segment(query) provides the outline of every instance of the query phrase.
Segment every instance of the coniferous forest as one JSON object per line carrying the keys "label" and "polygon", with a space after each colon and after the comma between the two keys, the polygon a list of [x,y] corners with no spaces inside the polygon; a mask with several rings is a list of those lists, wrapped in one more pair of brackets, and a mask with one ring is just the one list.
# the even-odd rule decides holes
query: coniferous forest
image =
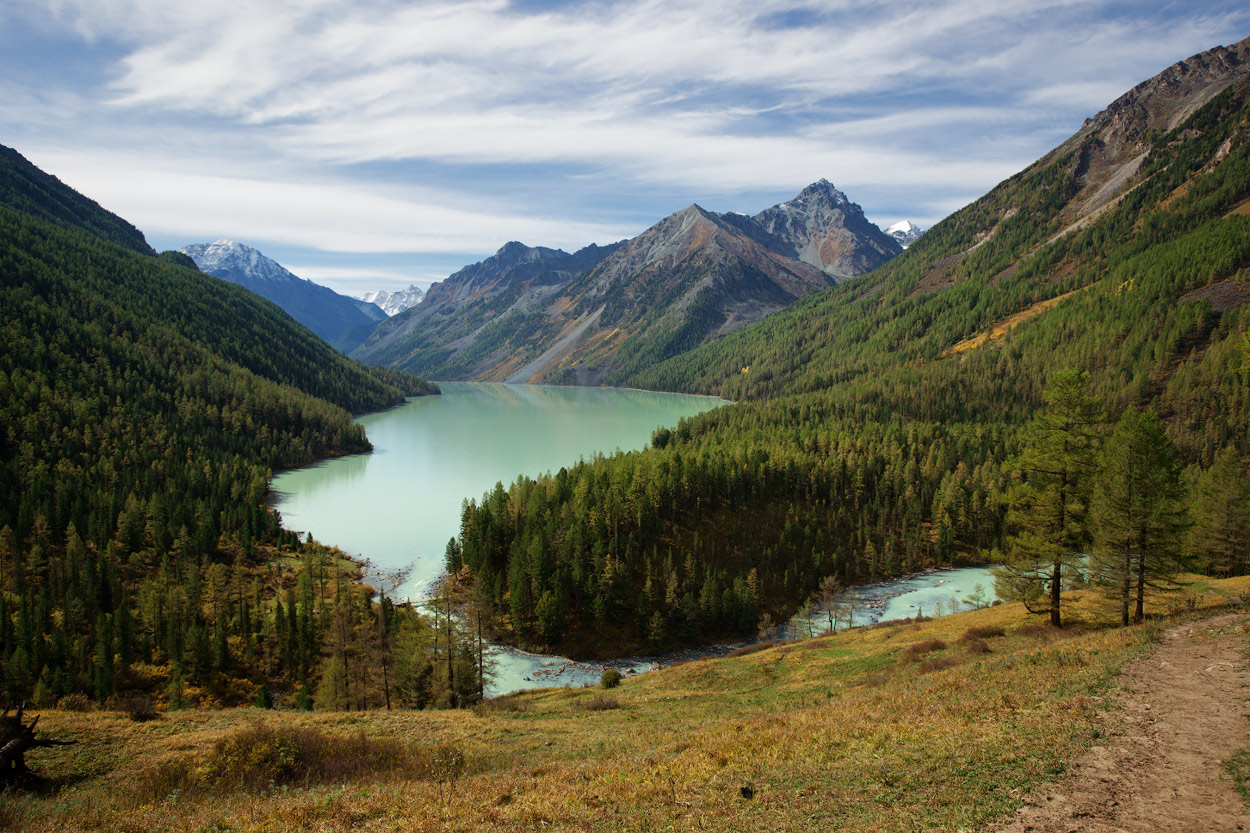
{"label": "coniferous forest", "polygon": [[[365,367],[346,359],[275,306],[237,287],[152,252],[135,229],[5,149],[0,176],[0,318],[4,347],[0,355],[0,674],[8,700],[46,705],[77,695],[103,702],[128,693],[155,695],[171,704],[273,702],[361,707],[391,699],[421,706],[454,696],[455,662],[472,662],[472,651],[434,667],[434,653],[458,642],[431,619],[373,598],[373,589],[359,582],[360,568],[338,554],[284,531],[265,501],[272,471],[371,447],[351,414],[388,407],[412,395],[438,393],[433,385],[396,371]],[[459,675],[466,693],[479,691],[481,679],[471,669]],[[404,662],[389,659],[401,641],[411,650]]]}
{"label": "coniferous forest", "polygon": [[[1245,359],[1250,180],[1247,85],[1232,86],[1171,131],[1153,131],[1139,185],[1090,221],[1068,228],[1084,158],[1099,151],[1100,136],[1043,160],[935,227],[897,260],[737,332],[619,380],[638,387],[718,394],[738,403],[655,432],[647,450],[586,460],[537,479],[522,477],[467,504],[446,564],[493,635],[578,656],[620,655],[752,636],[785,619],[835,578],[843,586],[956,563],[1004,563],[999,591],[1060,622],[1057,584],[1096,581],[1119,600],[1126,620],[1139,617],[1143,598],[1183,568],[1228,575],[1247,572],[1246,448],[1250,398]],[[171,704],[257,702],[344,707],[463,704],[482,694],[481,646],[448,609],[436,618],[394,604],[339,554],[285,531],[264,502],[272,471],[370,447],[351,416],[436,390],[421,379],[348,361],[265,301],[151,251],[133,227],[6,151],[0,220],[0,273],[4,277],[0,458],[0,653],[7,696],[41,702],[153,692]],[[1080,378],[1086,454],[1059,459],[1044,437],[1067,378]],[[1036,542],[1055,463],[1075,488],[1063,559]],[[1145,507],[1127,496],[1123,473],[1146,460],[1165,499]]]}
{"label": "coniferous forest", "polygon": [[[1134,432],[1112,429],[1131,411],[1146,411],[1162,428],[1160,467],[1174,454],[1176,470],[1167,488],[1184,511],[1171,526],[1166,575],[1185,568],[1225,575],[1246,573],[1250,526],[1245,496],[1250,435],[1250,377],[1244,372],[1250,268],[1250,85],[1231,86],[1171,131],[1152,130],[1139,184],[1093,220],[1066,231],[1080,173],[1104,141],[1096,132],[1073,150],[1052,154],[930,230],[903,255],[876,271],[794,304],[768,319],[621,380],[643,388],[717,394],[740,402],[657,432],[647,451],[599,458],[535,480],[526,477],[466,505],[462,525],[463,557],[498,631],[518,641],[584,654],[622,653],[751,635],[793,613],[829,575],[854,584],[945,563],[1012,561],[999,591],[1049,612],[1055,562],[1018,546],[1030,530],[1028,502],[1044,492],[1044,474],[1028,469],[1036,431],[1028,424],[1048,407],[1047,387],[1061,371],[1084,374],[1091,440],[1080,473],[1069,551],[1092,553],[1096,484],[1104,521],[1112,511],[1112,462]],[[1112,566],[1114,542],[1100,541],[1102,570],[1080,571],[1063,564],[1061,582],[1102,580],[1120,594],[1149,590]],[[1029,498],[1020,491],[1031,482],[1043,491]]]}

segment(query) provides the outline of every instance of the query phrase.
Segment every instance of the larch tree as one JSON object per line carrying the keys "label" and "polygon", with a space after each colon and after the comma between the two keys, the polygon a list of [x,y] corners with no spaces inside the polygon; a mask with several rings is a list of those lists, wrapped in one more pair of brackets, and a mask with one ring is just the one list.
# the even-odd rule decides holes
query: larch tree
{"label": "larch tree", "polygon": [[1211,467],[1197,477],[1192,490],[1191,506],[1194,522],[1187,539],[1187,549],[1191,556],[1204,565],[1205,571],[1213,575],[1232,576],[1250,572],[1250,479],[1232,447],[1220,451]]}
{"label": "larch tree", "polygon": [[1008,533],[999,559],[1002,566],[995,571],[995,587],[1000,598],[1023,601],[1030,613],[1049,613],[1052,626],[1061,627],[1061,594],[1064,578],[1078,571],[1090,541],[1088,510],[1102,420],[1100,404],[1091,394],[1088,373],[1066,369],[1051,376],[1044,393],[1046,408],[1025,427],[1021,453],[1006,464],[1013,477],[1006,491]]}
{"label": "larch tree", "polygon": [[1131,606],[1133,622],[1142,622],[1147,587],[1175,587],[1174,576],[1184,568],[1181,544],[1187,518],[1177,456],[1155,412],[1125,411],[1102,451],[1100,469],[1094,485],[1091,508],[1094,532],[1093,565],[1100,581],[1117,600],[1122,625],[1129,624]]}

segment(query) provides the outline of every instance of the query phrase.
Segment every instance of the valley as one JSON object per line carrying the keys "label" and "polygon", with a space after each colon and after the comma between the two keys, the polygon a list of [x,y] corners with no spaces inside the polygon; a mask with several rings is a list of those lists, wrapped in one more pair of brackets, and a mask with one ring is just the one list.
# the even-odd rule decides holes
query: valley
{"label": "valley", "polygon": [[[96,829],[971,829],[1004,822],[1040,793],[1081,808],[1110,796],[1173,828],[1192,816],[1127,785],[1088,790],[1110,754],[1162,791],[1182,788],[1126,737],[1123,715],[1173,737],[1200,720],[1199,743],[1178,753],[1207,773],[1223,822],[1244,810],[1244,659],[1250,570],[1250,39],[1200,52],[1133,86],[1042,157],[917,235],[910,221],[882,229],[825,178],[755,215],[688,206],[627,239],[568,250],[513,241],[388,310],[301,279],[255,249],[227,240],[158,253],[139,229],[5,146],[0,152],[0,684],[7,700],[45,716],[40,733],[79,741],[50,749],[0,745],[0,827],[17,830]],[[978,570],[989,563],[996,596],[925,596],[904,618],[846,629],[859,588],[940,569]],[[1216,716],[1194,705],[1142,718],[1183,687],[1165,665],[1215,675],[1202,658],[1230,666],[1208,680]],[[503,679],[542,680],[544,656],[592,662],[573,688],[503,693]],[[612,664],[681,651],[692,660],[623,679]],[[1053,812],[1024,812],[1020,824],[1060,824]],[[715,659],[699,652],[727,642],[743,646]],[[342,249],[389,240],[357,232]],[[1136,700],[1113,696],[1122,680],[1144,693]]]}

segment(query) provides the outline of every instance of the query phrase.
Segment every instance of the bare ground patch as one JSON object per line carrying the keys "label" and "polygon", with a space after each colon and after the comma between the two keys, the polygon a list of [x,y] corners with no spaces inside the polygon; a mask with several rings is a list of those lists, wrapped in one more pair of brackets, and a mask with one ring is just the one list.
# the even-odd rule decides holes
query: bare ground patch
{"label": "bare ground patch", "polygon": [[1131,831],[1169,833],[1185,831],[1240,831],[1250,829],[1250,803],[1239,794],[1225,764],[1250,743],[1250,680],[1246,652],[1250,642],[1250,619],[1242,614],[1229,614],[1174,627],[1165,632],[1157,650],[1127,667],[1121,679],[1123,687],[1105,721],[1106,742],[1089,750],[1065,778],[1030,796],[1015,818],[988,829],[988,833],[1047,833]]}

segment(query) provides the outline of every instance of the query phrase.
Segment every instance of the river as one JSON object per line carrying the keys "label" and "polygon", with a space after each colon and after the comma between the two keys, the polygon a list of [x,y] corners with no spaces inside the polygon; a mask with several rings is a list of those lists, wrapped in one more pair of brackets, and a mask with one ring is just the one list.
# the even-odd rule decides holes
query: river
{"label": "river", "polygon": [[[374,446],[374,453],[338,458],[276,475],[271,486],[284,526],[369,561],[371,574],[407,570],[407,579],[392,596],[421,600],[442,573],[447,540],[458,534],[462,500],[479,497],[499,481],[507,485],[519,475],[536,476],[602,453],[643,448],[655,427],[673,427],[680,419],[726,404],[717,398],[608,388],[530,386],[476,383],[440,383],[443,395],[411,399],[402,406],[358,418]],[[917,604],[931,615],[939,598],[949,608],[949,595],[967,596],[978,581],[992,593],[992,583],[984,572],[945,579],[929,573],[908,580],[856,590],[863,598],[858,625],[873,617],[915,615]],[[496,672],[487,693],[496,694],[522,688],[596,682],[604,667],[495,646],[491,650]],[[676,657],[643,658],[610,663],[630,674],[671,661]]]}

